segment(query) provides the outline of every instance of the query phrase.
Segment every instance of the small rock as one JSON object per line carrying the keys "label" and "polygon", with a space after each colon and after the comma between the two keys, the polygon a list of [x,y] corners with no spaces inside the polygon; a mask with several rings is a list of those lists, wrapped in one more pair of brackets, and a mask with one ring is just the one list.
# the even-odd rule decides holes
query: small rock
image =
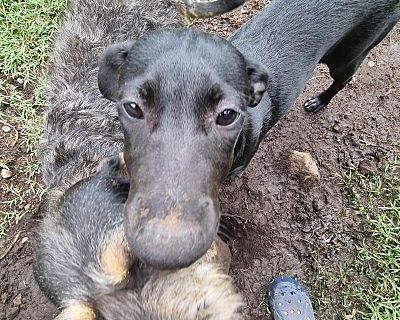
{"label": "small rock", "polygon": [[23,244],[29,240],[29,238],[27,237],[23,237],[21,241],[21,244]]}
{"label": "small rock", "polygon": [[26,286],[25,280],[24,282],[23,280],[19,282],[18,285],[18,289],[19,291],[23,291],[23,290],[27,289],[27,284]]}
{"label": "small rock", "polygon": [[11,296],[9,293],[5,292],[1,294],[1,300],[4,305],[7,301],[8,301]]}
{"label": "small rock", "polygon": [[376,65],[374,61],[368,61],[368,66],[370,67],[374,67]]}
{"label": "small rock", "polygon": [[22,303],[22,296],[20,292],[13,300],[14,301],[12,301],[15,306],[20,306]]}
{"label": "small rock", "polygon": [[19,307],[14,307],[10,308],[10,309],[6,311],[6,319],[8,320],[12,320],[16,318],[19,313],[20,310]]}
{"label": "small rock", "polygon": [[2,130],[4,133],[8,133],[12,130],[11,129],[9,126],[5,125],[2,126]]}
{"label": "small rock", "polygon": [[5,179],[7,179],[13,176],[13,175],[12,171],[3,168],[2,170],[1,168],[1,173],[0,173],[2,178]]}
{"label": "small rock", "polygon": [[252,292],[259,292],[261,288],[262,284],[258,282],[255,282],[252,287]]}
{"label": "small rock", "polygon": [[17,82],[20,84],[23,84],[24,82],[25,81],[21,78],[17,78]]}
{"label": "small rock", "polygon": [[317,166],[315,162],[310,154],[306,152],[291,151],[289,161],[289,171],[293,174],[299,175],[303,180],[308,181],[320,181],[320,174]]}
{"label": "small rock", "polygon": [[262,267],[261,266],[261,261],[259,259],[255,259],[253,262],[253,266],[256,268]]}
{"label": "small rock", "polygon": [[317,212],[322,210],[325,206],[325,202],[321,199],[317,198],[319,199],[314,199],[312,203],[312,206],[315,212],[316,210]]}
{"label": "small rock", "polygon": [[31,208],[31,204],[28,204],[24,206],[24,210],[27,211]]}
{"label": "small rock", "polygon": [[376,164],[374,161],[366,159],[363,159],[359,164],[358,169],[361,174],[368,175],[376,175],[378,171]]}
{"label": "small rock", "polygon": [[336,133],[341,133],[342,131],[342,129],[340,125],[338,124],[340,123],[335,123],[332,128],[332,131]]}

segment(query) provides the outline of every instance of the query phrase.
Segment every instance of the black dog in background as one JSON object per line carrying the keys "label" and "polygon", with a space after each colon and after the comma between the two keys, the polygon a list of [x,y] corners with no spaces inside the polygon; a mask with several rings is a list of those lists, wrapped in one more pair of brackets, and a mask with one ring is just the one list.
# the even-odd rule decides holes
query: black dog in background
{"label": "black dog in background", "polygon": [[315,112],[320,110],[348,83],[359,66],[371,49],[381,41],[400,19],[400,0],[301,0],[275,0],[233,34],[229,39],[235,47],[239,49],[243,55],[262,64],[268,77],[266,93],[258,106],[248,109],[249,127],[243,130],[236,147],[235,158],[231,171],[232,175],[240,173],[247,165],[256,151],[261,140],[282,116],[286,115],[300,95],[318,63],[327,63],[334,82],[328,89],[305,103],[306,110]]}

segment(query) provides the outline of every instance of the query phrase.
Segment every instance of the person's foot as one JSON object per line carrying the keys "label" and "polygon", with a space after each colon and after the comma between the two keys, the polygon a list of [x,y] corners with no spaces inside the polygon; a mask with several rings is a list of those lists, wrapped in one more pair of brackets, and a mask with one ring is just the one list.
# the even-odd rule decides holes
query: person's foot
{"label": "person's foot", "polygon": [[309,297],[304,287],[296,280],[290,277],[281,276],[283,277],[278,277],[267,286],[267,298],[274,320],[315,320],[313,308]]}

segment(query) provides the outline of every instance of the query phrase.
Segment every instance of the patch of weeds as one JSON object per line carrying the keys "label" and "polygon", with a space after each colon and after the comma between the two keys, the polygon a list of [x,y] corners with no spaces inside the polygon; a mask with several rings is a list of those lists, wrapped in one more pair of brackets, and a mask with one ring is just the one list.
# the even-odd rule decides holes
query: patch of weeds
{"label": "patch of weeds", "polygon": [[53,40],[58,28],[58,22],[68,0],[1,0],[0,6],[0,120],[11,124],[17,128],[19,132],[18,144],[17,144],[4,152],[18,153],[19,160],[14,163],[1,163],[2,168],[12,167],[14,171],[20,172],[17,179],[0,180],[0,187],[4,196],[0,201],[0,239],[4,236],[11,225],[17,223],[29,209],[29,205],[37,203],[40,199],[44,191],[37,178],[39,171],[39,166],[37,160],[37,144],[42,133],[42,119],[41,112],[43,104],[42,91],[42,86],[39,80],[41,68],[50,54]]}
{"label": "patch of weeds", "polygon": [[42,185],[38,183],[36,178],[39,171],[39,165],[34,159],[30,159],[23,168],[23,174],[22,178],[24,183],[18,183],[18,185],[11,183],[3,184],[4,188],[3,192],[4,197],[0,202],[0,239],[5,236],[11,226],[18,223],[26,213],[30,211],[32,207],[32,201],[36,202],[40,201],[45,191]]}
{"label": "patch of weeds", "polygon": [[18,186],[14,186],[13,184],[9,184],[8,186],[7,184],[4,191],[6,195],[10,195],[7,198],[0,202],[3,204],[9,207],[10,208],[14,207],[23,202],[22,189]]}
{"label": "patch of weeds", "polygon": [[14,115],[13,120],[19,124],[21,136],[21,142],[28,152],[34,152],[41,136],[42,132],[42,118],[38,111],[38,105],[36,105],[36,98],[25,99],[22,94],[20,90],[13,90],[9,97],[9,105]]}
{"label": "patch of weeds", "polygon": [[37,180],[37,176],[39,175],[40,171],[40,166],[38,162],[32,156],[27,162],[23,169],[24,176],[26,177],[26,181],[28,182],[24,191],[25,191],[26,195],[30,197],[40,201],[42,197],[46,190]]}
{"label": "patch of weeds", "polygon": [[351,171],[345,175],[344,182],[353,210],[365,223],[365,230],[364,235],[358,246],[354,261],[341,270],[342,275],[338,279],[342,287],[342,305],[346,311],[346,319],[391,320],[400,319],[400,164],[398,159],[394,159],[384,170],[381,174],[374,176],[364,176],[355,171]]}
{"label": "patch of weeds", "polygon": [[19,222],[23,217],[25,213],[18,210],[10,210],[6,211],[0,210],[0,240],[5,236],[6,236],[8,231],[9,231],[10,226]]}
{"label": "patch of weeds", "polygon": [[19,222],[25,213],[21,210],[15,209],[24,201],[23,194],[23,190],[19,186],[15,186],[12,184],[5,186],[4,194],[6,194],[6,198],[2,201],[0,203],[3,207],[7,208],[9,210],[0,210],[0,238],[5,235],[11,225]]}

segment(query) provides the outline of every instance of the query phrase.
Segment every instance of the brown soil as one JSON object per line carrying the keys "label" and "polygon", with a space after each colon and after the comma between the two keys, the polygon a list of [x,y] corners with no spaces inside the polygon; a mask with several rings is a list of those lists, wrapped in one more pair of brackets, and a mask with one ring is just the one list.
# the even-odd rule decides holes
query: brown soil
{"label": "brown soil", "polygon": [[[305,99],[327,87],[330,81],[326,68],[320,67],[316,71],[305,92],[288,116],[270,131],[250,165],[243,175],[225,183],[221,193],[221,204],[223,213],[233,217],[224,218],[224,222],[235,230],[235,239],[231,245],[233,254],[231,273],[239,290],[245,297],[247,304],[245,311],[251,319],[267,319],[264,298],[265,285],[275,276],[281,274],[295,275],[306,283],[314,297],[318,298],[323,290],[327,294],[328,305],[320,308],[315,300],[320,319],[339,319],[344,317],[337,314],[336,301],[338,287],[327,288],[317,275],[322,268],[335,272],[339,264],[351,260],[357,238],[362,236],[362,225],[346,208],[348,204],[343,188],[337,176],[351,168],[356,168],[361,160],[370,159],[381,169],[390,156],[400,152],[399,108],[400,102],[400,30],[398,26],[368,57],[361,67],[353,82],[335,97],[329,107],[317,114],[311,114],[304,111],[301,104]],[[36,213],[37,199],[30,199],[33,206],[18,225],[12,228],[5,244],[0,249],[0,255],[8,246],[19,231],[20,237],[7,256],[0,261],[0,320],[19,319],[42,320],[54,318],[55,308],[40,292],[34,281],[32,271],[32,254],[38,217]],[[316,160],[321,176],[321,181],[310,185],[287,173],[287,157],[289,150],[308,151]],[[204,29],[226,35],[258,9],[264,1],[250,1],[246,7],[222,18],[203,21],[197,25]],[[22,147],[11,148],[2,134],[0,141],[2,159],[12,157],[17,172],[19,162],[26,157]],[[1,191],[7,183],[18,184],[18,175],[8,180],[0,180]],[[367,61],[375,61],[375,66],[368,66]],[[22,243],[22,237],[28,237],[28,242]],[[0,196],[5,196],[2,190]]]}

